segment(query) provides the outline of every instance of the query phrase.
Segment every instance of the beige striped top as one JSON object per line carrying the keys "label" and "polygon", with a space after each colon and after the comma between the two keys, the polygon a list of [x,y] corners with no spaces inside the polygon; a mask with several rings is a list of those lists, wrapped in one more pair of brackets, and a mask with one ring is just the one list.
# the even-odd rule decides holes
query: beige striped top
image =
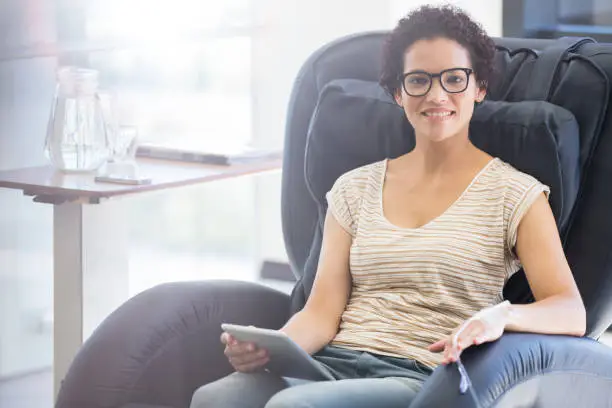
{"label": "beige striped top", "polygon": [[432,368],[440,363],[442,355],[427,351],[427,346],[442,338],[477,311],[502,301],[502,289],[509,277],[521,267],[514,250],[519,222],[537,197],[543,192],[548,196],[549,188],[530,176],[517,170],[500,159],[495,157],[480,171],[459,198],[442,214],[422,227],[413,229],[396,227],[386,219],[382,210],[382,193],[387,164],[385,160],[358,168],[342,175],[327,194],[329,209],[336,219],[353,237],[350,253],[350,268],[352,279],[352,293],[341,319],[339,330],[331,345],[392,356],[414,359]]}

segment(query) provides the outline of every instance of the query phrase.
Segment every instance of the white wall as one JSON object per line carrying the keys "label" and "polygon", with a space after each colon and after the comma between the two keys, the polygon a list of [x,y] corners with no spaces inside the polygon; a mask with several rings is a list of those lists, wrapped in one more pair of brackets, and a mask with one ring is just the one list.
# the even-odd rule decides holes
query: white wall
{"label": "white wall", "polygon": [[[410,10],[426,2],[410,0],[257,0],[254,4],[257,23],[262,27],[255,35],[252,51],[253,89],[253,133],[256,143],[263,146],[280,146],[284,135],[285,115],[292,84],[299,69],[307,57],[318,48],[330,41],[347,34],[369,30],[390,29]],[[280,211],[280,174],[258,177],[256,199],[259,217],[259,251],[261,259],[287,261],[282,235]],[[465,9],[476,19],[481,22],[491,36],[500,36],[502,29],[502,0],[465,0],[452,2]],[[431,1],[428,3],[444,3],[441,1]]]}
{"label": "white wall", "polygon": [[389,27],[390,0],[257,0],[255,2],[256,24],[261,25],[254,38],[252,58],[255,138],[261,143],[269,142],[275,144],[281,139],[284,128],[284,117],[291,87],[298,71],[305,59],[317,49],[333,39],[352,33],[366,30],[383,29]]}
{"label": "white wall", "polygon": [[[252,65],[253,79],[253,137],[260,146],[280,146],[284,135],[285,117],[292,84],[302,64],[314,51],[328,42],[344,35],[369,30],[389,28],[389,0],[258,0],[254,3],[258,23],[265,27],[256,33],[253,45]],[[282,235],[280,211],[280,174],[258,177],[256,199],[259,217],[259,251],[261,259],[283,261],[287,260]]]}

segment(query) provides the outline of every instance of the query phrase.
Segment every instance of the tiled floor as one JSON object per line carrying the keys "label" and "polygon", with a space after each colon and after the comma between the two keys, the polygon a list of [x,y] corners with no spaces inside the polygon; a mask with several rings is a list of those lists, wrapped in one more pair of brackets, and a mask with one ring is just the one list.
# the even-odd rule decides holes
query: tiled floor
{"label": "tiled floor", "polygon": [[[52,408],[52,378],[50,370],[34,374],[4,383],[0,383],[0,408]],[[602,342],[612,347],[612,333],[607,333],[602,338]]]}

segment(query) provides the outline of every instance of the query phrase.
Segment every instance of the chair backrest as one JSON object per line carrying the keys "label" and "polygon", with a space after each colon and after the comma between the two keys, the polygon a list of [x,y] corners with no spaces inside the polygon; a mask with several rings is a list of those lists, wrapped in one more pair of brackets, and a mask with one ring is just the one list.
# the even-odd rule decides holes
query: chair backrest
{"label": "chair backrest", "polygon": [[[600,44],[588,39],[543,40],[500,38],[495,40],[497,45],[496,66],[498,74],[489,87],[487,99],[495,101],[546,101],[566,109],[575,117],[579,130],[578,135],[580,177],[577,195],[566,212],[568,216],[561,231],[565,252],[586,305],[588,316],[588,336],[597,337],[612,323],[612,181],[612,107],[609,103],[612,78],[612,44]],[[378,82],[382,47],[386,32],[374,32],[354,35],[334,41],[317,51],[305,62],[295,82],[288,111],[282,185],[282,215],[284,239],[292,268],[299,280],[292,295],[294,312],[302,307],[310,291],[316,268],[321,241],[323,209],[312,190],[305,169],[305,153],[311,121],[322,91],[331,81],[353,79],[374,83]],[[510,299],[528,301],[530,292],[523,276],[509,283],[504,292]],[[332,183],[339,174],[330,174],[328,184]]]}

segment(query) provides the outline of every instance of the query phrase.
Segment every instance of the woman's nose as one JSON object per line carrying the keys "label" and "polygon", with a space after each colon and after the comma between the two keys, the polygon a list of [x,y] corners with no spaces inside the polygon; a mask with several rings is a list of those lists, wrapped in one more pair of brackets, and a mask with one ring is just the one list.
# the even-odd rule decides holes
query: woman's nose
{"label": "woman's nose", "polygon": [[448,99],[448,94],[441,85],[439,78],[434,78],[432,84],[431,88],[427,95],[427,100],[433,102],[441,103],[442,102],[446,102]]}

